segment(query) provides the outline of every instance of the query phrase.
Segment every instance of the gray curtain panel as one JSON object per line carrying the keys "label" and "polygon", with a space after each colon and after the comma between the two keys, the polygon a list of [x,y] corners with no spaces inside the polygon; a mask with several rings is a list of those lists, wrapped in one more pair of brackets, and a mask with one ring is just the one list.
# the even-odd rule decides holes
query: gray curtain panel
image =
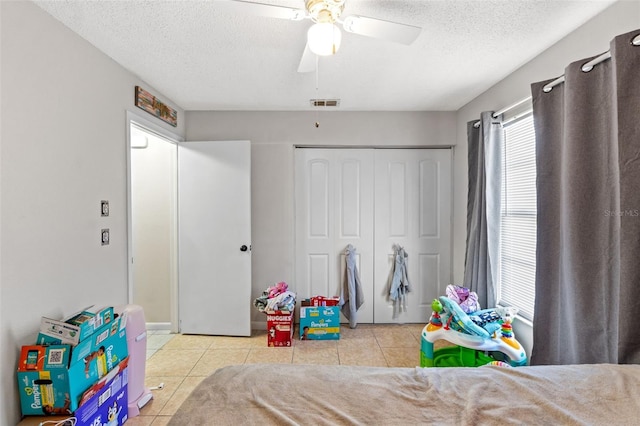
{"label": "gray curtain panel", "polygon": [[502,170],[501,161],[504,136],[501,117],[493,118],[493,112],[482,112],[480,122],[480,126],[476,128],[473,121],[467,123],[468,145],[468,178],[469,182],[467,212],[467,234],[464,279],[463,285],[478,294],[478,301],[483,309],[495,306],[497,299],[496,287],[499,270],[500,214],[500,201]]}
{"label": "gray curtain panel", "polygon": [[531,364],[640,363],[640,329],[636,322],[640,307],[640,159],[640,47],[631,45],[631,41],[640,30],[616,37],[611,43],[611,59],[597,65],[588,73],[580,69],[590,58],[571,63],[565,70],[565,83],[554,87],[548,94],[542,88],[552,80],[532,84],[534,122],[536,137],[537,187],[537,210],[536,300],[534,315],[534,337]]}

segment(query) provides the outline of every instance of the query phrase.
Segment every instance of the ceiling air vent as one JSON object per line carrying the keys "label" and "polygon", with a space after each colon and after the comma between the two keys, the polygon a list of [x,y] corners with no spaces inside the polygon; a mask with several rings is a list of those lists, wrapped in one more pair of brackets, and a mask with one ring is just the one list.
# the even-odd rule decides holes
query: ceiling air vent
{"label": "ceiling air vent", "polygon": [[338,107],[340,103],[340,99],[312,99],[310,100],[311,106],[318,107]]}

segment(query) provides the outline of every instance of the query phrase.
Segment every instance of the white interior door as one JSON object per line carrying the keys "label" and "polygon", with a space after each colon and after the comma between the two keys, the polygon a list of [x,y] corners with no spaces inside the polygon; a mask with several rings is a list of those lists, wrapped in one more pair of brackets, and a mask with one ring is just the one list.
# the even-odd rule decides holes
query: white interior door
{"label": "white interior door", "polygon": [[362,323],[372,323],[373,317],[373,150],[357,149],[295,149],[296,181],[296,279],[295,288],[300,299],[316,295],[336,296],[344,273],[344,250],[349,243],[357,249],[357,266],[360,273],[365,300],[363,305],[358,311],[357,322]]}
{"label": "white interior door", "polygon": [[[433,299],[443,294],[450,279],[451,262],[451,149],[386,149],[375,151],[375,174],[376,178],[375,193],[375,323],[403,322],[412,323],[426,322],[431,312],[431,303]],[[411,285],[407,300],[407,310],[394,317],[393,305],[386,300],[388,281],[394,262],[393,253],[394,243],[404,247],[408,255],[408,275]]]}
{"label": "white interior door", "polygon": [[179,306],[180,328],[181,333],[218,335],[251,336],[250,312],[251,306],[251,245],[250,166],[250,141],[226,141],[222,142],[185,142],[178,145],[178,188]]}

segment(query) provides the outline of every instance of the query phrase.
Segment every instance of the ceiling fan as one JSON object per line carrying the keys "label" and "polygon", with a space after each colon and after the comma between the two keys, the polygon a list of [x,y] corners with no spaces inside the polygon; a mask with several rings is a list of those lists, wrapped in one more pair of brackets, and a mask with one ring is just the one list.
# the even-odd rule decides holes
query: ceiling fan
{"label": "ceiling fan", "polygon": [[295,21],[310,19],[315,23],[309,28],[307,35],[307,42],[297,72],[310,72],[315,70],[316,55],[326,56],[336,53],[341,43],[341,33],[336,23],[341,25],[343,29],[347,32],[409,45],[417,38],[421,31],[420,27],[356,15],[341,17],[346,0],[304,0],[305,9],[298,9],[261,3],[245,0],[231,0],[236,4],[257,15]]}

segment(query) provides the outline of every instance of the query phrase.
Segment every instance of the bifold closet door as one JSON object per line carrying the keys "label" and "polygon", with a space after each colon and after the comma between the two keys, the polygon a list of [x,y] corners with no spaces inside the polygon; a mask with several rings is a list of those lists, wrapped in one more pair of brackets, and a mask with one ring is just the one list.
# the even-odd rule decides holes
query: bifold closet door
{"label": "bifold closet door", "polygon": [[[443,294],[450,279],[451,263],[451,194],[452,186],[451,149],[375,149],[375,206],[374,319],[374,323],[391,323],[395,322],[422,323],[427,321],[431,312],[431,303],[433,299]],[[406,298],[408,310],[394,317],[393,307],[384,297],[388,292],[388,284],[394,261],[393,244],[403,246],[408,254],[408,274],[411,285],[411,291]]]}
{"label": "bifold closet door", "polygon": [[293,286],[297,291],[299,299],[315,295],[336,296],[344,273],[344,250],[348,244],[352,244],[358,252],[357,263],[365,295],[365,301],[358,313],[358,323],[373,323],[373,246],[373,185],[374,154],[372,149],[311,149],[299,148],[295,151],[296,257],[296,281]]}

